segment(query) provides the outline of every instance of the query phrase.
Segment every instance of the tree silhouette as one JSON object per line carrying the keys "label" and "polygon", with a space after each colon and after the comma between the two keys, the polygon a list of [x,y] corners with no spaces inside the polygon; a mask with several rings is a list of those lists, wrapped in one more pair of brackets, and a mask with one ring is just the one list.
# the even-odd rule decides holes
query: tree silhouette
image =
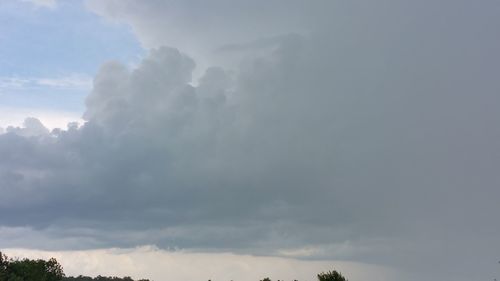
{"label": "tree silhouette", "polygon": [[324,272],[317,275],[319,281],[347,281],[347,279],[340,273],[334,270],[332,271],[326,272],[326,273]]}
{"label": "tree silhouette", "polygon": [[58,263],[56,259],[52,258],[47,261],[39,259],[40,260],[31,260],[27,259],[17,260],[8,259],[5,255],[0,252],[0,281],[61,281],[64,276],[62,266]]}

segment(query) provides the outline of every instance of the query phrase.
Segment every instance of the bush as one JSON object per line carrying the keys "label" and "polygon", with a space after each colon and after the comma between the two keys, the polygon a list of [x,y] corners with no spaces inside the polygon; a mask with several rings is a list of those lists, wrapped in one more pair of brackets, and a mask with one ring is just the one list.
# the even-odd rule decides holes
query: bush
{"label": "bush", "polygon": [[324,272],[317,275],[319,281],[347,281],[347,279],[346,278],[342,276],[342,274],[334,270],[335,271]]}

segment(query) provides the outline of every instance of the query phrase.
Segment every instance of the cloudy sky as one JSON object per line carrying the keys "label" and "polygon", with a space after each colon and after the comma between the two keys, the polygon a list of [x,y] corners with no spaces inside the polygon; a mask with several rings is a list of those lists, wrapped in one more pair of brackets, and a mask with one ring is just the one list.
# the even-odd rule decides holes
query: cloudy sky
{"label": "cloudy sky", "polygon": [[274,0],[270,1],[198,0],[0,0],[0,248],[10,255],[22,257],[58,257],[68,274],[129,275],[159,280],[256,280],[266,278],[313,280],[316,273],[336,268],[347,274],[351,281],[372,280],[452,280],[463,281],[500,279],[500,125],[500,2],[496,0],[467,1],[463,0],[416,1],[405,0],[355,1],[325,0]]}

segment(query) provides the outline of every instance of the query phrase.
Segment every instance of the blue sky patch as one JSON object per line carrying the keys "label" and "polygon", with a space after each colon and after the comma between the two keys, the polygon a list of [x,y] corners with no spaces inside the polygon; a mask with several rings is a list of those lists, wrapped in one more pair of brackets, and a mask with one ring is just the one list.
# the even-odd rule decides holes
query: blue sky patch
{"label": "blue sky patch", "polygon": [[143,54],[143,50],[127,26],[108,22],[86,10],[81,0],[59,1],[57,6],[52,8],[34,5],[33,3],[18,1],[0,1],[0,107],[41,107],[45,109],[79,111],[83,111],[83,100],[90,90],[92,78],[101,64],[106,61],[117,60],[127,63],[133,63]]}

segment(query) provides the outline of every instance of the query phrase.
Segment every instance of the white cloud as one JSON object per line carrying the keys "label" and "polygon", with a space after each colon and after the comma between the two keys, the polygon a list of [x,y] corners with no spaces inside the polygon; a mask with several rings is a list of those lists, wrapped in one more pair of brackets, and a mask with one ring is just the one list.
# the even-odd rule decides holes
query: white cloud
{"label": "white cloud", "polygon": [[18,127],[23,125],[23,123],[27,117],[32,117],[36,118],[41,121],[43,125],[51,130],[57,128],[61,128],[65,129],[69,123],[73,122],[77,122],[83,125],[83,120],[81,117],[81,113],[75,112],[70,112],[40,109],[38,108],[30,108],[8,107],[0,107],[0,127],[6,128],[10,126]]}
{"label": "white cloud", "polygon": [[49,135],[49,131],[38,119],[31,117],[29,117],[24,120],[23,125],[22,127],[8,127],[6,131],[9,133],[14,133],[20,136],[26,137],[41,136]]}
{"label": "white cloud", "polygon": [[57,1],[55,0],[20,0],[24,2],[29,2],[37,6],[42,7],[51,8],[55,8],[57,5]]}
{"label": "white cloud", "polygon": [[36,83],[42,86],[46,86],[51,87],[69,89],[75,89],[90,90],[92,86],[92,78],[85,75],[79,75],[75,74],[66,77],[56,78],[41,78],[33,79]]}
{"label": "white cloud", "polygon": [[86,75],[80,74],[73,74],[68,76],[62,77],[53,78],[39,77],[21,77],[17,76],[7,77],[6,76],[0,77],[0,94],[7,94],[11,90],[36,89],[55,89],[89,91],[92,86],[92,78]]}

